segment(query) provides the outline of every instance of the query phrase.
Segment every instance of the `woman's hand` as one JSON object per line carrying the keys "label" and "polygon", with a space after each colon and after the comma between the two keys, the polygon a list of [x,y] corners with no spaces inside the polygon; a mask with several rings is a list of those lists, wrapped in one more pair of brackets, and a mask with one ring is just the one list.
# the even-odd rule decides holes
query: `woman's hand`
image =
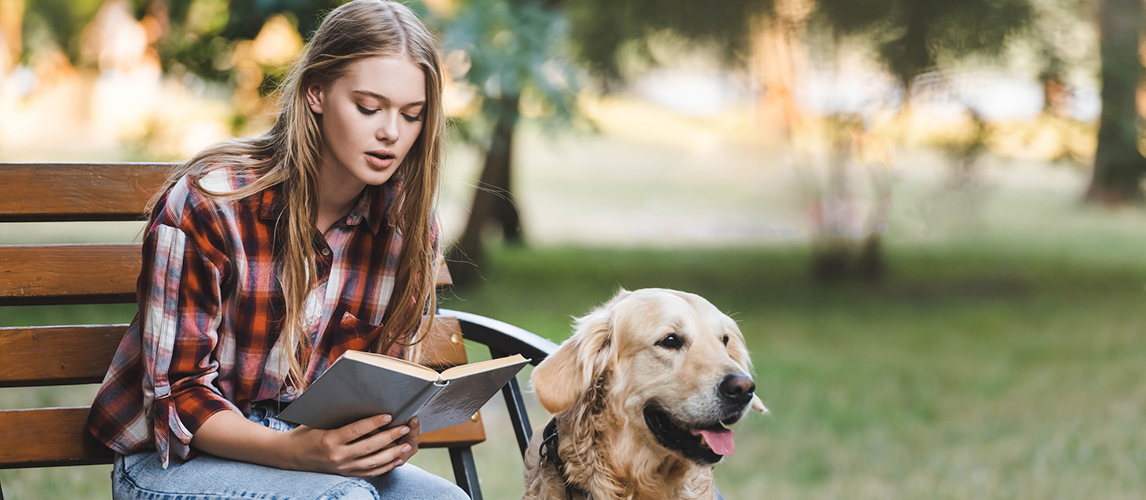
{"label": "woman's hand", "polygon": [[201,451],[222,457],[285,469],[310,471],[358,477],[367,477],[383,474],[407,462],[419,450],[420,426],[416,417],[405,425],[382,431],[378,430],[390,422],[390,415],[381,415],[361,420],[338,429],[324,430],[302,426],[287,432],[273,430],[251,421],[236,411],[219,411],[207,419],[194,435],[191,444]]}
{"label": "woman's hand", "polygon": [[337,429],[323,430],[302,426],[287,432],[287,448],[290,452],[290,468],[353,477],[370,477],[383,474],[407,462],[418,450],[420,427],[416,417],[407,424],[379,431],[380,428],[390,423],[391,417],[387,415],[380,415],[358,421]]}

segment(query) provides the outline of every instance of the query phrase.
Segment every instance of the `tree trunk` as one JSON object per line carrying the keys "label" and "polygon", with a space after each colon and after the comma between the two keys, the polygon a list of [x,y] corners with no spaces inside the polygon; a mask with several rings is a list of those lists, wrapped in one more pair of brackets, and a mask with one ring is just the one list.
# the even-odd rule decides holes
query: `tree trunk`
{"label": "tree trunk", "polygon": [[1142,202],[1144,198],[1140,183],[1146,172],[1146,160],[1138,150],[1137,122],[1139,118],[1136,102],[1136,95],[1143,68],[1138,52],[1143,20],[1146,13],[1142,0],[1102,0],[1099,11],[1101,67],[1103,85],[1101,93],[1102,107],[1092,182],[1086,195],[1086,201],[1107,205],[1119,205]]}
{"label": "tree trunk", "polygon": [[479,182],[475,192],[470,214],[462,236],[450,251],[450,261],[459,263],[451,273],[457,286],[464,286],[478,276],[478,268],[483,260],[483,234],[490,222],[497,223],[506,241],[519,242],[523,239],[519,214],[511,188],[511,174],[513,133],[519,116],[518,108],[519,96],[512,96],[499,99],[500,112],[492,134],[490,146],[487,151]]}

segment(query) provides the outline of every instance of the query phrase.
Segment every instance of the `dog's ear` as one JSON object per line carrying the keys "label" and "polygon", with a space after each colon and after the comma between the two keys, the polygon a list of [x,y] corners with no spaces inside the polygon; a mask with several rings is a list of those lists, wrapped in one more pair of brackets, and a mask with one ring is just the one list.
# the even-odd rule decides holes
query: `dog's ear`
{"label": "dog's ear", "polygon": [[750,406],[753,410],[757,411],[762,414],[766,415],[770,414],[770,410],[764,405],[762,401],[757,395],[753,395]]}
{"label": "dog's ear", "polygon": [[725,327],[725,335],[729,336],[731,341],[727,346],[728,353],[730,357],[741,369],[745,373],[753,374],[753,366],[750,354],[747,348],[745,339],[735,322],[728,318]]}
{"label": "dog's ear", "polygon": [[613,305],[624,296],[619,294],[610,302],[577,320],[575,333],[561,345],[555,353],[544,360],[532,373],[531,380],[534,390],[545,409],[552,414],[558,414],[572,407],[606,369],[615,357],[616,347],[612,337],[612,324],[611,320]]}

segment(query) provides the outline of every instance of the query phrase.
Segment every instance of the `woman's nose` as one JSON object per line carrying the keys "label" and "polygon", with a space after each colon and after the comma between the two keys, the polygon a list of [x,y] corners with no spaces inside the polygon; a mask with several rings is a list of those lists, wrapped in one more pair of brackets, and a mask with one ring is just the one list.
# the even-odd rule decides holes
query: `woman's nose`
{"label": "woman's nose", "polygon": [[399,131],[398,122],[400,113],[392,110],[385,113],[382,122],[376,131],[376,139],[383,142],[390,143],[396,142],[399,137]]}

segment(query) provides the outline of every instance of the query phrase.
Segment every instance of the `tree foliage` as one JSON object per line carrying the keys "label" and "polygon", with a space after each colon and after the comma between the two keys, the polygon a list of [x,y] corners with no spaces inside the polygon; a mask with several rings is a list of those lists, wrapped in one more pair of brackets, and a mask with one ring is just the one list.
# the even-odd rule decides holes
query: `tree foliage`
{"label": "tree foliage", "polygon": [[651,37],[662,32],[671,32],[692,41],[713,45],[731,62],[745,58],[751,37],[752,21],[771,11],[772,0],[724,0],[717,2],[700,2],[692,0],[640,0],[626,1],[604,0],[565,0],[570,23],[570,37],[574,44],[576,57],[586,63],[595,74],[606,79],[617,79],[622,77],[617,57],[620,50],[629,47],[637,55],[649,61],[653,60],[648,44]]}
{"label": "tree foliage", "polygon": [[[813,25],[835,35],[866,39],[877,45],[879,56],[893,74],[905,81],[934,66],[943,57],[961,57],[973,54],[996,54],[1005,47],[1007,39],[1028,25],[1033,11],[1028,0],[817,0],[814,4]],[[570,32],[580,57],[589,63],[598,75],[610,78],[620,77],[617,55],[627,47],[651,60],[648,44],[651,36],[666,31],[691,41],[718,47],[730,63],[745,57],[757,21],[774,14],[773,0],[730,0],[719,2],[698,2],[687,0],[635,0],[620,2],[609,0],[566,0],[572,26]]]}
{"label": "tree foliage", "polygon": [[859,36],[872,41],[878,48],[878,55],[891,72],[906,85],[914,77],[932,68],[944,57],[959,58],[974,54],[995,55],[1004,49],[1009,38],[1027,27],[1031,19],[1032,9],[1028,0],[818,0],[814,19],[836,33],[847,36]]}
{"label": "tree foliage", "polygon": [[519,109],[506,109],[506,103],[524,96],[545,121],[552,125],[564,126],[576,118],[575,94],[579,89],[577,72],[566,52],[566,23],[561,11],[543,0],[470,0],[463,5],[454,17],[444,20],[444,43],[447,54],[464,54],[464,59],[453,78],[471,85],[476,94],[478,112],[468,117],[461,131],[464,139],[481,144],[488,142],[492,124],[505,114],[517,114]]}
{"label": "tree foliage", "polygon": [[25,3],[25,24],[23,45],[25,52],[24,56],[28,57],[35,44],[31,43],[34,37],[48,37],[74,62],[80,61],[80,40],[83,29],[95,16],[104,0],[34,0]]}

